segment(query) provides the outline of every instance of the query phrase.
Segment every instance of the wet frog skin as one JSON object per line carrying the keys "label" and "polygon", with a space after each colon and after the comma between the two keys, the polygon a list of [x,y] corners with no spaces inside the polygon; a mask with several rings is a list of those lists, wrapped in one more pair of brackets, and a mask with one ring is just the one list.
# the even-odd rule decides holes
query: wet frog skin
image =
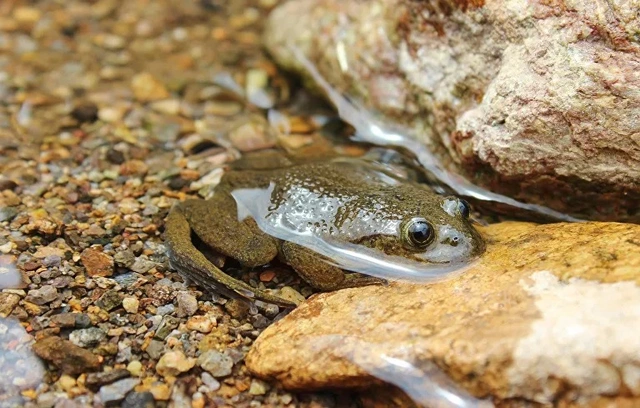
{"label": "wet frog skin", "polygon": [[191,232],[195,233],[204,244],[219,253],[234,259],[246,267],[262,266],[277,258],[289,265],[314,288],[323,291],[383,283],[384,279],[344,271],[310,248],[269,236],[260,229],[252,217],[239,220],[237,204],[233,194],[241,189],[270,189],[270,198],[264,213],[283,228],[377,250],[384,256],[398,256],[420,262],[438,264],[468,260],[484,252],[484,243],[469,221],[469,208],[463,200],[436,195],[426,186],[405,180],[389,172],[382,166],[362,159],[338,158],[294,164],[275,154],[258,158],[242,160],[224,175],[212,198],[205,200],[188,200],[174,206],[167,218],[165,236],[172,266],[187,278],[204,287],[230,297],[245,297],[285,306],[294,305],[268,292],[257,289],[224,273],[206,258],[191,242]]}

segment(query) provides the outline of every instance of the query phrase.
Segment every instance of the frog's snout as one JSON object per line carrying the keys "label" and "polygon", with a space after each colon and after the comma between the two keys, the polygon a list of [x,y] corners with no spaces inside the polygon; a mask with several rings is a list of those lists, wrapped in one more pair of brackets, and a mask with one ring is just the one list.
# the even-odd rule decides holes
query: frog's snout
{"label": "frog's snout", "polygon": [[448,245],[453,247],[457,247],[464,240],[464,236],[458,231],[454,229],[448,229],[443,235],[439,237],[440,239],[440,243],[444,245]]}

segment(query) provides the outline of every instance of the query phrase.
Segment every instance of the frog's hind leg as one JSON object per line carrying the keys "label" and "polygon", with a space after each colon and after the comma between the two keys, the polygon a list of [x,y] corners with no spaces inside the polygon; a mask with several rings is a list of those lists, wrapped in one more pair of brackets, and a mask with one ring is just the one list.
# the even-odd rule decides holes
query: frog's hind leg
{"label": "frog's hind leg", "polygon": [[247,284],[231,277],[211,263],[191,242],[191,228],[183,212],[181,205],[177,205],[170,211],[165,224],[165,241],[169,250],[168,254],[172,267],[189,280],[193,281],[203,288],[217,292],[227,297],[251,299],[256,299],[286,307],[294,307],[294,304],[278,297],[253,288]]}
{"label": "frog's hind leg", "polygon": [[276,257],[278,250],[274,239],[260,230],[252,218],[247,218],[242,221],[237,220],[236,202],[233,197],[223,191],[219,191],[210,200],[188,200],[181,204],[181,209],[188,223],[196,234],[206,245],[220,253],[238,261],[243,265],[249,267],[261,266],[268,263]]}
{"label": "frog's hind leg", "polygon": [[282,242],[280,250],[280,254],[284,262],[288,264],[306,281],[313,287],[322,291],[331,291],[346,288],[364,286],[375,284],[386,284],[385,280],[380,278],[364,275],[357,273],[346,273],[338,267],[329,263],[327,259],[307,248],[291,242]]}

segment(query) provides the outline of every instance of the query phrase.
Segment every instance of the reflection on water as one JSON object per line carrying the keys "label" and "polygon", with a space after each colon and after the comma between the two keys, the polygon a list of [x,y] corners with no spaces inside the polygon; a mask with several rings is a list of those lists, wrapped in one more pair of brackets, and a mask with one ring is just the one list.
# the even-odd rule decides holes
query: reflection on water
{"label": "reflection on water", "polygon": [[45,371],[42,362],[31,350],[33,339],[17,321],[5,318],[0,318],[0,373],[0,406],[20,406],[22,399],[21,392],[35,388],[42,383]]}
{"label": "reflection on water", "polygon": [[[418,364],[401,357],[395,357],[391,355],[402,356],[403,350],[395,349],[386,344],[375,344],[362,341],[354,337],[339,335],[314,337],[317,346],[325,348],[328,353],[344,358],[378,379],[394,385],[404,391],[415,403],[425,407],[460,408],[486,408],[494,406],[490,401],[477,399],[456,384],[438,367],[431,361],[422,361]],[[349,347],[344,346],[349,343]]]}
{"label": "reflection on water", "polygon": [[0,262],[0,290],[3,289],[17,288],[22,286],[23,283],[21,274],[20,273],[13,262],[6,264]]}

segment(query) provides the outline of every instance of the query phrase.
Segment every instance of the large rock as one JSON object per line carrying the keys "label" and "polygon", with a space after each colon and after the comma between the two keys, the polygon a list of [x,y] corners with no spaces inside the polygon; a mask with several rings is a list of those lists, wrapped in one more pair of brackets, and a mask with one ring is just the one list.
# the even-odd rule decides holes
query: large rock
{"label": "large rock", "polygon": [[278,62],[297,71],[303,69],[286,47],[295,44],[333,85],[361,99],[365,105],[404,125],[441,155],[444,162],[493,191],[576,215],[597,219],[640,221],[640,58],[638,0],[587,0],[539,2],[492,0],[469,1],[433,0],[296,0],[283,4],[271,14],[265,43]]}
{"label": "large rock", "polygon": [[536,225],[527,223],[501,223],[481,229],[488,242],[487,253],[460,276],[430,285],[394,283],[386,287],[372,286],[316,295],[260,334],[246,360],[248,368],[261,377],[277,380],[290,389],[310,389],[379,386],[382,379],[403,388],[415,398],[433,402],[426,393],[436,380],[442,389],[454,390],[447,377],[477,398],[492,398],[498,402],[519,404],[527,402],[582,403],[615,399],[640,404],[640,285],[640,226],[631,224],[593,223]]}

